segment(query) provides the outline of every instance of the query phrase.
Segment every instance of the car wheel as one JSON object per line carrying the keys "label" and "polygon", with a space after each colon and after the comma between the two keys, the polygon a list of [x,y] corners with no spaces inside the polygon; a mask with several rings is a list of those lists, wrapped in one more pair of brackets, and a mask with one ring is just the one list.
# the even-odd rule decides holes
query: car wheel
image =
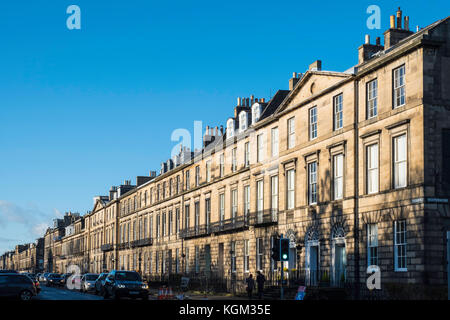
{"label": "car wheel", "polygon": [[103,295],[104,299],[108,299],[109,298],[109,294],[108,294],[107,290],[103,290]]}
{"label": "car wheel", "polygon": [[25,301],[30,301],[33,296],[33,294],[28,290],[23,290],[20,294],[20,300]]}

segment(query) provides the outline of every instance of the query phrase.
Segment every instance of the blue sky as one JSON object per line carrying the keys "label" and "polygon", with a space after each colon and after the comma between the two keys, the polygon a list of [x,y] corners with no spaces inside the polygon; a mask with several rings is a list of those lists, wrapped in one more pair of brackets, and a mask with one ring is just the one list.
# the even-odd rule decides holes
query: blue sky
{"label": "blue sky", "polygon": [[[400,6],[405,14],[410,16],[411,30],[417,25],[423,27],[450,14],[450,2],[446,1],[207,1],[52,1],[36,0],[32,1],[4,1],[0,13],[0,162],[0,253],[19,243],[33,241],[54,218],[69,210],[84,213],[92,208],[92,196],[106,193],[110,186],[160,168],[160,162],[168,158],[175,143],[170,140],[171,132],[178,127],[193,131],[193,120],[200,120],[206,125],[221,125],[232,115],[237,96],[246,97],[253,95],[268,99],[279,89],[287,89],[292,72],[304,72],[314,60],[321,59],[325,70],[343,71],[357,63],[357,47],[363,43],[366,32],[373,40],[388,28],[390,15]],[[81,9],[81,30],[68,30],[66,26],[66,7],[76,3]],[[368,30],[366,8],[373,3],[381,7],[381,30]]]}

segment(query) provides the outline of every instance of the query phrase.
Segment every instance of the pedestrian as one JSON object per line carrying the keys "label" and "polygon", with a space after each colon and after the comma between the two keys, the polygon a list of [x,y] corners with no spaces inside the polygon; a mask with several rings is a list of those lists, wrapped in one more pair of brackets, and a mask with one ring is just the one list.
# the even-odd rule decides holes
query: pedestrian
{"label": "pedestrian", "polygon": [[264,287],[264,283],[266,280],[264,275],[259,271],[257,271],[257,276],[256,281],[258,285],[258,299],[262,299],[263,297]]}
{"label": "pedestrian", "polygon": [[255,285],[255,280],[254,282],[253,276],[251,273],[248,278],[246,280],[247,285],[246,292],[247,290],[249,300],[252,299],[252,295],[253,289]]}

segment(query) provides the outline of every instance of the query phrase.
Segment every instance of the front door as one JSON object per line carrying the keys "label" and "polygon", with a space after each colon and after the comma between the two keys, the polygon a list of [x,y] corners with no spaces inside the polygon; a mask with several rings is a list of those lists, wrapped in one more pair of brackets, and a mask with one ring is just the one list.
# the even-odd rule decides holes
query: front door
{"label": "front door", "polygon": [[205,270],[208,276],[211,270],[211,258],[210,249],[210,245],[206,245],[205,248]]}
{"label": "front door", "polygon": [[346,262],[345,243],[336,243],[335,246],[334,272],[333,275],[334,285],[338,286],[342,285],[345,281],[346,267]]}
{"label": "front door", "polygon": [[314,286],[318,285],[319,273],[318,275],[319,263],[319,247],[317,243],[313,242],[308,245],[306,255],[307,253],[306,260],[306,275],[307,285]]}

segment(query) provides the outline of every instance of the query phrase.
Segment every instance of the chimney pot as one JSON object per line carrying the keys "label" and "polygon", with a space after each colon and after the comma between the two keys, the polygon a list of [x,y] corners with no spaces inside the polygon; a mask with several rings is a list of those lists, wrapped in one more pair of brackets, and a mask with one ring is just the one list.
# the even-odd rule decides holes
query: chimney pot
{"label": "chimney pot", "polygon": [[371,35],[367,34],[365,36],[365,44],[370,44],[370,36]]}
{"label": "chimney pot", "polygon": [[265,102],[265,98],[261,98],[261,102],[264,103]]}
{"label": "chimney pot", "polygon": [[377,37],[376,40],[376,45],[380,45],[381,44],[380,39],[380,37]]}
{"label": "chimney pot", "polygon": [[297,73],[295,72],[293,72],[293,78],[297,78]]}
{"label": "chimney pot", "polygon": [[239,96],[237,99],[237,105],[240,106],[241,104],[241,99]]}
{"label": "chimney pot", "polygon": [[397,27],[398,29],[402,29],[402,10],[401,12],[400,7],[398,7],[397,16]]}
{"label": "chimney pot", "polygon": [[393,29],[395,28],[395,17],[396,16],[392,15],[390,17],[390,28]]}
{"label": "chimney pot", "polygon": [[410,31],[409,30],[409,16],[405,16],[404,19],[404,30]]}

